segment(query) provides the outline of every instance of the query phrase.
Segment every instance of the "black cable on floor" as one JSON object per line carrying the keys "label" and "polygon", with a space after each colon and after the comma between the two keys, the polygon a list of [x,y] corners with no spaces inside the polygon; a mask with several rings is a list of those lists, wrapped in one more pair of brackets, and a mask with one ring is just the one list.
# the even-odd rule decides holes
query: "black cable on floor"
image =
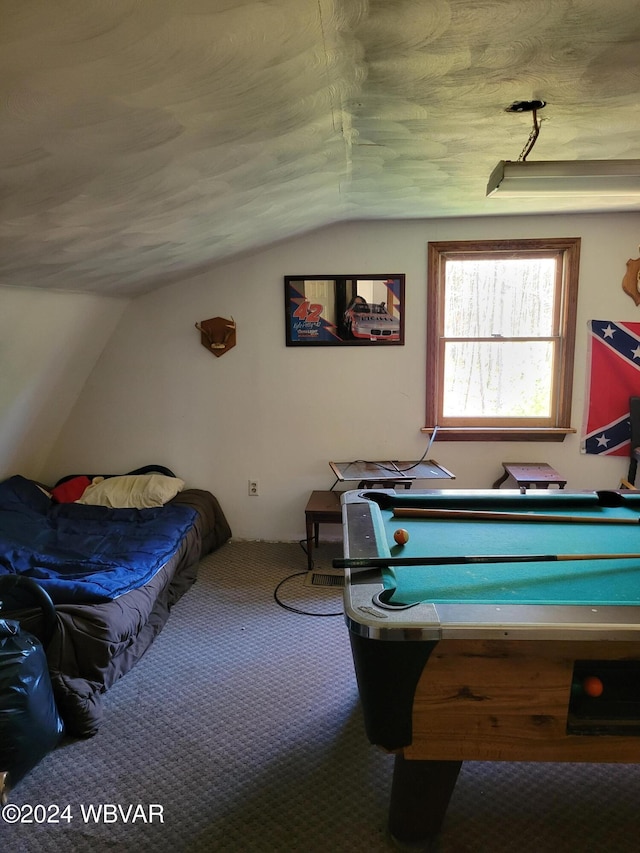
{"label": "black cable on floor", "polygon": [[279,582],[274,591],[274,599],[279,606],[288,611],[302,615],[324,617],[343,616],[343,611],[328,613],[309,612],[285,603],[278,597],[278,593],[283,584],[289,580],[307,574],[306,570],[305,572],[299,572],[288,576]]}

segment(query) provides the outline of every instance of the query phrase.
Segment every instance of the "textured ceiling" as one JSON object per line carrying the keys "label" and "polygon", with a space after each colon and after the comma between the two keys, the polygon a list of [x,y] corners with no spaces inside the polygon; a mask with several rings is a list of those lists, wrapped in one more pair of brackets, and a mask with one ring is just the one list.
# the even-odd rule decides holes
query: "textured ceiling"
{"label": "textured ceiling", "polygon": [[0,284],[124,295],[143,293],[215,262],[327,223],[350,219],[470,216],[604,208],[565,200],[561,205],[513,203],[484,198],[487,178],[498,159],[517,160],[532,129],[532,116],[508,114],[504,108],[516,100],[545,99],[540,136],[528,160],[640,158],[640,19],[637,0],[227,0],[0,0]]}

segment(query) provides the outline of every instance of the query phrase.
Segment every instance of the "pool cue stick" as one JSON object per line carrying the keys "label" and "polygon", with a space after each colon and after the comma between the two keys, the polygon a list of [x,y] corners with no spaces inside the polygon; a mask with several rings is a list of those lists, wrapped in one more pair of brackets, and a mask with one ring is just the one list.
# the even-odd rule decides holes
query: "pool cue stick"
{"label": "pool cue stick", "polygon": [[445,509],[435,509],[423,507],[398,507],[393,509],[393,516],[399,518],[433,518],[457,520],[481,520],[504,521],[539,522],[588,523],[599,524],[640,524],[640,517],[629,518],[576,516],[492,511]]}
{"label": "pool cue stick", "polygon": [[565,554],[521,555],[473,555],[455,556],[371,557],[337,558],[333,559],[333,567],[339,569],[380,568],[402,566],[431,566],[462,564],[519,563],[530,562],[571,561],[625,559],[640,559],[640,553],[604,553],[600,554]]}

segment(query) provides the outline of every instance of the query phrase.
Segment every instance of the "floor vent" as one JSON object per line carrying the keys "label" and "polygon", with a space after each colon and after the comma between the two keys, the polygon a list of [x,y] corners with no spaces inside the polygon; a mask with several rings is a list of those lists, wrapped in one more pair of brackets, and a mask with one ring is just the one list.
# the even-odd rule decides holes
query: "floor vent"
{"label": "floor vent", "polygon": [[344,587],[344,574],[336,574],[317,572],[313,571],[308,573],[307,572],[306,585],[311,586],[334,587]]}

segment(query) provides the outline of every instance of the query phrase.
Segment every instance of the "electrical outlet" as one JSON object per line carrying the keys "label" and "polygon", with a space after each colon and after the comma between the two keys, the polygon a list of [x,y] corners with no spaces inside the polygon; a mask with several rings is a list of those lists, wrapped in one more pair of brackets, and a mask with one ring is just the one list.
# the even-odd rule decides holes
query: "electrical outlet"
{"label": "electrical outlet", "polygon": [[249,496],[259,496],[259,482],[255,479],[249,479],[248,484],[248,492]]}

